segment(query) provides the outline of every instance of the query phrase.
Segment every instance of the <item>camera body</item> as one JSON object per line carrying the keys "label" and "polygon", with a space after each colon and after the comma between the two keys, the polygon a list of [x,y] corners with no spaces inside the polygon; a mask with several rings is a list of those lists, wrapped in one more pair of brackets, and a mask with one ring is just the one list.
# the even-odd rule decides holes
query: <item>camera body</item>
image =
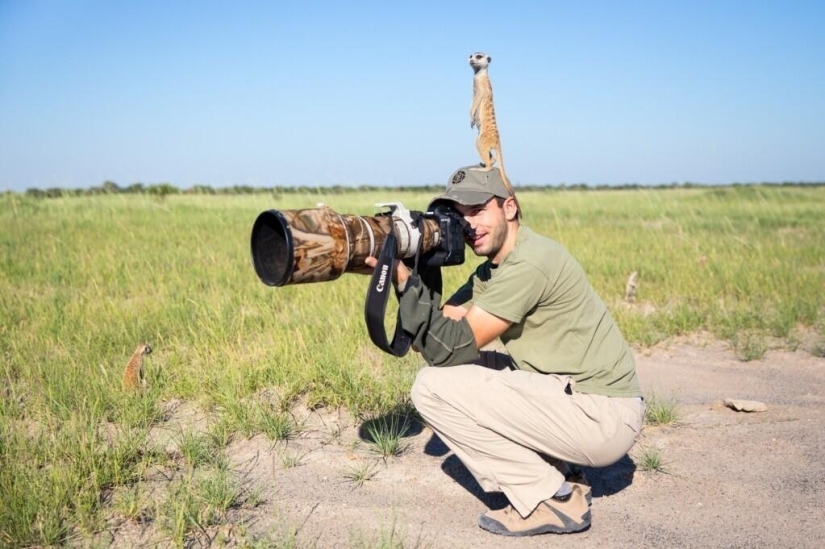
{"label": "camera body", "polygon": [[[419,265],[426,267],[437,267],[463,264],[465,257],[465,236],[470,230],[463,218],[450,205],[449,201],[436,201],[429,206],[426,212],[409,211],[400,203],[379,203],[375,207],[389,207],[390,211],[381,215],[390,215],[393,220],[393,231],[398,243],[398,257],[404,259],[405,263],[411,266],[423,238],[424,242],[419,257]],[[424,237],[431,234],[431,238]]]}
{"label": "camera body", "polygon": [[471,230],[460,215],[450,207],[450,201],[434,201],[425,212],[409,211],[400,203],[378,203],[377,207],[389,207],[390,211],[374,216],[359,216],[340,214],[325,206],[301,210],[268,210],[261,213],[254,223],[251,238],[251,252],[256,273],[265,284],[272,286],[334,280],[345,272],[368,274],[373,270],[365,263],[366,257],[378,257],[388,234],[393,234],[398,244],[396,257],[411,263],[418,254],[419,266],[432,267],[458,265],[464,262],[465,236]]}
{"label": "camera body", "polygon": [[429,267],[451,266],[463,264],[465,257],[465,237],[471,234],[472,230],[460,214],[453,209],[448,201],[437,201],[429,205],[428,211],[423,214],[425,219],[431,219],[438,224],[441,234],[441,238],[437,246],[421,256],[422,265]]}

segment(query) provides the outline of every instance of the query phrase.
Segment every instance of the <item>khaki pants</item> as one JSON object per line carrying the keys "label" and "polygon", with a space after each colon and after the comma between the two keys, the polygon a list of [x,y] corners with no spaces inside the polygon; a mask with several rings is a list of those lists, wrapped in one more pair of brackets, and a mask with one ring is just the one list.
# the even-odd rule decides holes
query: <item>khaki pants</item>
{"label": "khaki pants", "polygon": [[419,372],[411,392],[413,402],[423,418],[465,465],[486,492],[502,491],[523,518],[530,514],[540,502],[553,496],[565,480],[564,473],[541,456],[581,465],[599,467],[615,463],[629,451],[641,429],[645,406],[639,398],[619,398],[565,391],[572,381],[568,376],[547,375],[518,370],[492,369],[488,359],[487,367],[472,365],[439,368],[427,367]]}

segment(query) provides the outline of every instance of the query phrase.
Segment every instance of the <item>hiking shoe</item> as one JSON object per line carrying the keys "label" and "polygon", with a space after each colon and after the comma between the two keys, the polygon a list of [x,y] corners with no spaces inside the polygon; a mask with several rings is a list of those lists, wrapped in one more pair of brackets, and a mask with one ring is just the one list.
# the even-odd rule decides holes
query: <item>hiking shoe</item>
{"label": "hiking shoe", "polygon": [[592,506],[592,490],[584,472],[579,469],[570,472],[566,475],[565,480],[571,487],[580,486],[587,502],[588,506]]}
{"label": "hiking shoe", "polygon": [[528,517],[524,518],[510,505],[503,509],[484,513],[479,518],[478,524],[483,529],[493,533],[508,536],[527,536],[548,533],[570,533],[582,531],[590,526],[591,516],[584,494],[580,485],[575,485],[569,495],[558,498],[554,497],[540,503]]}
{"label": "hiking shoe", "polygon": [[540,454],[543,460],[554,467],[565,475],[565,481],[572,485],[576,484],[580,485],[585,496],[589,507],[592,502],[592,490],[583,470],[578,466],[549,456],[545,454]]}

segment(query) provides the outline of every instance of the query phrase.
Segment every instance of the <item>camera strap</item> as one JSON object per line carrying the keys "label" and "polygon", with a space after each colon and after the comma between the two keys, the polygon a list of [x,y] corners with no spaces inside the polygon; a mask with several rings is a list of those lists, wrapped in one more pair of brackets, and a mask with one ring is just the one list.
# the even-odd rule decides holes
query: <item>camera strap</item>
{"label": "camera strap", "polygon": [[412,340],[401,327],[400,316],[396,320],[396,327],[392,342],[388,343],[384,322],[396,262],[397,248],[397,240],[393,232],[389,232],[386,237],[374,271],[371,278],[365,305],[365,319],[370,338],[377,347],[390,354],[400,357],[405,355],[411,346]]}

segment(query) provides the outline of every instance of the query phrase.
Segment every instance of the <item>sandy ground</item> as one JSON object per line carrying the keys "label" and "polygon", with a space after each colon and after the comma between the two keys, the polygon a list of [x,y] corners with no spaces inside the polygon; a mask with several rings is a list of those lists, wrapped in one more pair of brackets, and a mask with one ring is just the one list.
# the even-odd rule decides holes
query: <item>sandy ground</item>
{"label": "sandy ground", "polygon": [[[722,342],[699,344],[675,343],[637,354],[643,391],[676,399],[681,420],[669,427],[645,427],[643,435],[627,457],[609,468],[586,470],[593,486],[592,527],[574,535],[546,535],[529,538],[504,538],[486,533],[476,526],[477,516],[488,508],[507,504],[500,494],[484,494],[463,466],[428,428],[416,426],[405,440],[408,446],[404,455],[384,461],[362,439],[355,424],[339,413],[308,412],[303,435],[285,445],[274,445],[263,437],[235,442],[229,447],[233,462],[247,484],[261,489],[265,501],[253,509],[233,510],[230,520],[241,526],[212,533],[194,544],[231,545],[263,533],[275,539],[295,530],[297,545],[323,547],[387,547],[390,534],[405,547],[465,548],[600,547],[825,547],[825,360],[803,352],[770,351],[762,360],[744,363]],[[115,546],[153,544],[152,533],[127,524],[115,531]],[[643,471],[637,464],[643,448],[659,448],[667,472]],[[759,400],[769,407],[764,413],[739,413],[721,405],[725,398]],[[344,473],[374,463],[376,475],[359,487],[346,479]],[[300,466],[284,468],[283,454],[303,456]]]}

